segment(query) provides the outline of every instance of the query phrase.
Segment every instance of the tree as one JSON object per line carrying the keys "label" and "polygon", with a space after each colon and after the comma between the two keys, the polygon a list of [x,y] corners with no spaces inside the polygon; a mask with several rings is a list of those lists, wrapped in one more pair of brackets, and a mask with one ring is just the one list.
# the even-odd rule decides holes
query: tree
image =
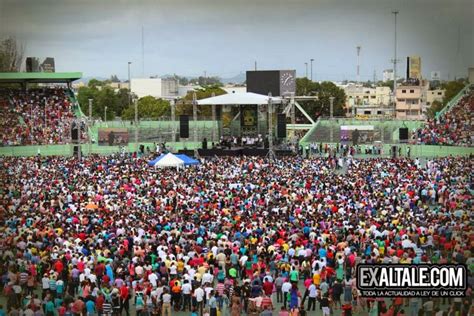
{"label": "tree", "polygon": [[[176,110],[177,115],[192,115],[192,107],[193,93],[196,92],[196,99],[199,100],[211,97],[213,93],[216,96],[228,93],[217,85],[211,85],[213,86],[208,86],[204,88],[198,89],[194,91],[189,91],[182,102],[178,103]],[[199,116],[212,116],[212,108],[209,104],[208,106],[199,106]]]}
{"label": "tree", "polygon": [[[152,96],[146,96],[138,100],[137,108],[139,119],[144,118],[155,120],[161,117],[166,115],[170,115],[170,109],[171,109],[169,101],[161,99],[158,99]],[[135,109],[134,105],[132,105],[124,110],[122,115],[122,119],[127,120],[134,120],[135,116]]]}
{"label": "tree", "polygon": [[315,119],[320,116],[330,116],[330,96],[334,96],[333,111],[333,116],[342,116],[345,114],[344,107],[346,96],[343,89],[339,88],[333,82],[325,81],[320,83],[314,82],[306,78],[297,78],[296,83],[296,95],[317,96],[318,100],[299,101],[304,109],[311,117]]}
{"label": "tree", "polygon": [[213,76],[215,77],[205,77],[201,76],[197,78],[197,81],[198,85],[205,87],[206,86],[221,86],[223,85],[219,77]]}
{"label": "tree", "polygon": [[443,103],[437,100],[436,100],[434,101],[433,101],[430,107],[427,111],[427,113],[428,117],[433,118],[436,116],[436,113],[440,112],[444,107]]}
{"label": "tree", "polygon": [[104,85],[104,81],[96,80],[98,79],[92,78],[94,79],[90,79],[88,83],[88,87],[94,88],[99,87],[105,86]]}
{"label": "tree", "polygon": [[24,46],[19,44],[14,37],[10,37],[5,39],[0,42],[0,72],[19,72],[21,67],[22,62],[24,57]]}
{"label": "tree", "polygon": [[449,101],[454,97],[464,88],[465,84],[464,80],[463,79],[455,81],[451,81],[444,83],[443,83],[440,88],[445,90],[445,94],[443,100],[443,107],[446,106]]}
{"label": "tree", "polygon": [[82,112],[86,114],[87,115],[89,115],[89,99],[93,99],[92,116],[94,117],[99,116],[98,104],[95,102],[98,91],[97,89],[88,87],[87,86],[79,87],[77,99],[80,105]]}

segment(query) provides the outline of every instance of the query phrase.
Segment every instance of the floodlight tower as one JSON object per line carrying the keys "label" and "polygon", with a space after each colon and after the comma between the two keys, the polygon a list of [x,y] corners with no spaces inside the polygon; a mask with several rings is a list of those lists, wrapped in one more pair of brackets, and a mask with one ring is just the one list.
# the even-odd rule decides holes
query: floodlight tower
{"label": "floodlight tower", "polygon": [[361,46],[357,46],[356,48],[357,52],[357,82],[359,85],[360,81],[360,54]]}

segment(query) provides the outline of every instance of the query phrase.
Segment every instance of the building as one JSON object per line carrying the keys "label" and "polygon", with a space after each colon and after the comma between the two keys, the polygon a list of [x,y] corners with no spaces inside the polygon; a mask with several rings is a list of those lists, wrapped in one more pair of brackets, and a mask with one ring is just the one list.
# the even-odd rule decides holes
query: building
{"label": "building", "polygon": [[369,116],[373,117],[390,116],[393,111],[392,107],[389,107],[391,95],[391,89],[388,87],[377,87],[373,88],[367,87],[363,87],[359,85],[350,84],[342,87],[344,89],[346,96],[346,109],[354,116]]}
{"label": "building", "polygon": [[474,84],[474,68],[472,67],[470,68],[468,68],[468,79],[470,84]]}
{"label": "building", "polygon": [[383,71],[383,75],[382,76],[383,82],[391,81],[394,80],[394,76],[393,69],[387,69]]}
{"label": "building", "polygon": [[178,82],[174,79],[170,78],[165,79],[161,78],[135,78],[131,80],[131,89],[133,94],[137,95],[138,99],[147,96],[152,96],[156,98],[171,99],[178,98],[179,94]]}
{"label": "building", "polygon": [[424,119],[426,110],[426,100],[429,83],[428,81],[419,81],[419,84],[410,84],[406,82],[398,86],[396,92],[396,119],[403,119],[420,120]]}
{"label": "building", "polygon": [[245,86],[227,85],[222,88],[222,89],[228,93],[228,94],[233,93],[245,93],[247,92],[247,88]]}
{"label": "building", "polygon": [[445,90],[443,89],[437,89],[433,90],[430,90],[426,91],[426,107],[427,109],[430,108],[433,102],[436,101],[442,102],[445,94]]}
{"label": "building", "polygon": [[129,83],[127,82],[112,82],[107,85],[114,89],[118,90],[123,89],[129,89]]}

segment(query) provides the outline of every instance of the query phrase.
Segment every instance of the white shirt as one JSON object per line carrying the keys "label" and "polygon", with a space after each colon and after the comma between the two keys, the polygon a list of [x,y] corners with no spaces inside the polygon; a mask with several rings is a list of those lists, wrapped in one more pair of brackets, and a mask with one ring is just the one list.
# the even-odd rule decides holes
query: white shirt
{"label": "white shirt", "polygon": [[282,286],[282,292],[289,292],[292,287],[292,284],[289,282],[284,282]]}
{"label": "white shirt", "polygon": [[49,278],[45,277],[43,277],[42,280],[42,288],[45,289],[49,289],[50,285],[49,284]]}
{"label": "white shirt", "polygon": [[156,274],[155,273],[151,273],[148,277],[148,279],[154,288],[155,287],[157,286],[157,282],[156,282],[158,278]]}
{"label": "white shirt", "polygon": [[192,288],[191,284],[190,283],[186,283],[182,285],[182,293],[185,294],[191,294]]}
{"label": "white shirt", "polygon": [[203,289],[199,287],[194,290],[194,295],[196,299],[197,302],[202,302],[205,294]]}
{"label": "white shirt", "polygon": [[308,289],[309,291],[309,297],[314,298],[316,298],[318,293],[316,286],[313,284],[312,283]]}

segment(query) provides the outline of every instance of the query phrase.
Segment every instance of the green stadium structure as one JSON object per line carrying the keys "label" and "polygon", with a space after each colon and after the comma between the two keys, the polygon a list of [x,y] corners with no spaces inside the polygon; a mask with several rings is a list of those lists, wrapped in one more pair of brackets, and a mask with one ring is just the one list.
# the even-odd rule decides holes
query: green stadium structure
{"label": "green stadium structure", "polygon": [[[110,154],[122,151],[133,152],[142,144],[154,151],[155,144],[166,142],[168,148],[174,151],[185,149],[191,150],[201,148],[203,142],[179,141],[179,121],[164,120],[156,121],[140,121],[138,125],[138,143],[135,143],[135,132],[137,127],[131,121],[123,121],[91,122],[88,117],[82,111],[73,90],[69,89],[68,93],[70,101],[74,104],[73,110],[76,117],[86,122],[88,127],[88,139],[81,144],[81,151],[84,155],[95,154]],[[413,156],[424,157],[434,157],[452,155],[468,155],[474,153],[474,148],[447,146],[433,146],[400,144],[399,138],[399,128],[407,128],[412,132],[424,125],[424,121],[376,120],[359,120],[348,118],[336,118],[332,119],[320,119],[311,125],[306,124],[304,128],[312,127],[300,141],[300,145],[304,147],[312,143],[338,143],[341,139],[341,127],[373,126],[373,141],[378,143],[383,149],[382,156],[389,156],[391,146],[395,144],[402,148],[402,152],[406,152],[408,145]],[[68,72],[66,73],[0,73],[0,83],[21,83],[25,88],[28,83],[67,83],[69,88],[72,81],[82,78],[82,72]],[[61,145],[22,146],[10,146],[0,147],[0,155],[13,156],[54,155],[73,155],[73,144],[63,144]],[[101,146],[97,144],[99,128],[124,128],[128,130],[130,142],[125,147],[113,146]],[[189,124],[189,129],[192,134],[196,131],[197,139],[201,140],[205,138],[212,141],[213,130],[220,129],[220,123],[207,118],[200,118],[195,122],[191,120]],[[446,111],[456,104],[464,91],[463,90],[449,102]],[[293,129],[299,129],[296,125]]]}

